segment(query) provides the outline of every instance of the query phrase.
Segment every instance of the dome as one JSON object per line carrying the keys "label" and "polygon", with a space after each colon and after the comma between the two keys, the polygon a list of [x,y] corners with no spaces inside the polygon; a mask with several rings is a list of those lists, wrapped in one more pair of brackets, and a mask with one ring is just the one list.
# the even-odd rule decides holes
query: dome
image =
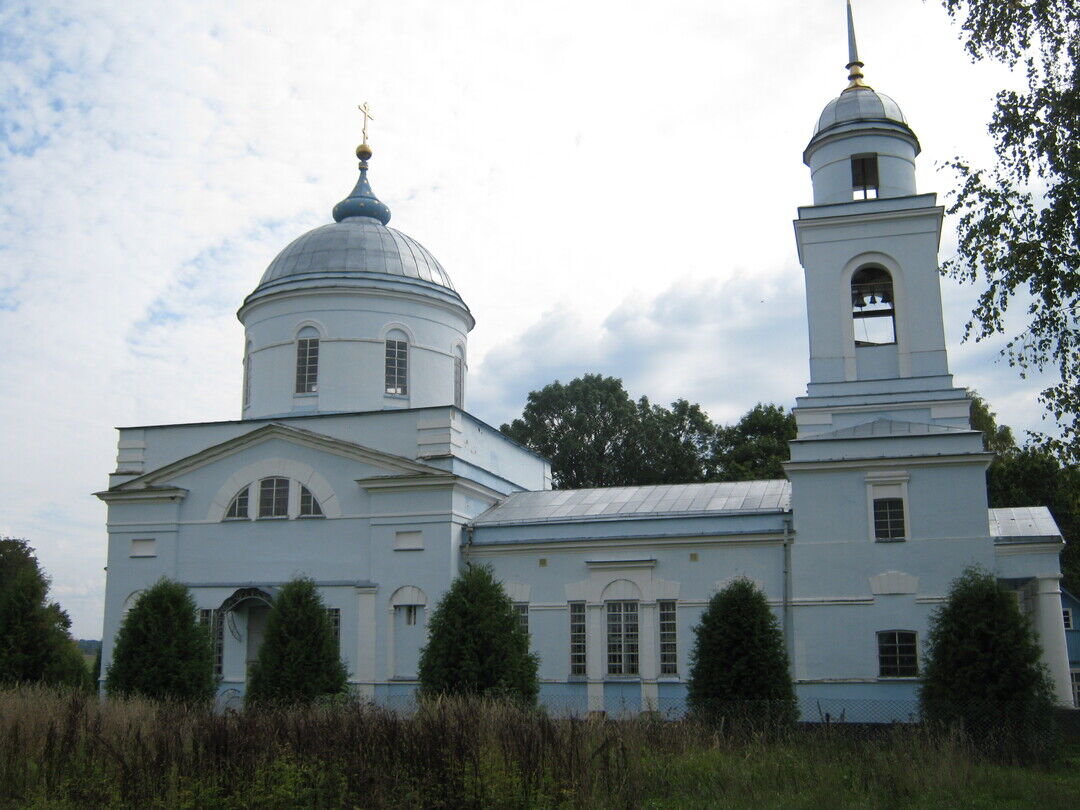
{"label": "dome", "polygon": [[374,273],[419,280],[454,290],[451,280],[441,265],[429,251],[409,236],[385,225],[375,218],[364,216],[355,216],[310,230],[285,247],[270,264],[261,279],[257,290],[288,281],[330,280]]}
{"label": "dome", "polygon": [[858,122],[889,122],[907,127],[907,122],[897,103],[890,97],[867,87],[860,87],[847,90],[827,104],[819,117],[815,131],[815,136],[833,128],[846,124]]}

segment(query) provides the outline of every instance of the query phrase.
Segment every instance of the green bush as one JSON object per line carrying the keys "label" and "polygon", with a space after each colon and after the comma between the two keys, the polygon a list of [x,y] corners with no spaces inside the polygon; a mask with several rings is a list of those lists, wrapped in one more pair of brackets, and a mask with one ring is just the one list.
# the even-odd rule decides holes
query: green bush
{"label": "green bush", "polygon": [[740,577],[712,597],[695,628],[687,695],[688,708],[696,715],[712,722],[722,718],[744,720],[755,724],[786,725],[797,720],[797,705],[781,630],[763,592],[750,580]]}
{"label": "green bush", "polygon": [[1025,759],[1043,757],[1054,747],[1053,689],[1029,620],[1021,613],[1016,598],[992,574],[979,568],[969,568],[952,583],[946,602],[932,614],[920,701],[923,718],[933,725],[958,727],[979,741],[984,749],[996,754]]}
{"label": "green bush", "polygon": [[488,566],[468,566],[454,582],[435,608],[430,618],[428,642],[421,653],[419,667],[421,694],[428,696],[447,694],[482,695],[505,695],[529,704],[535,703],[539,688],[537,657],[528,651],[528,636],[521,627],[512,603]]}
{"label": "green bush", "polygon": [[141,593],[122,623],[117,635],[111,662],[107,669],[105,683],[106,692],[111,695],[138,695],[161,700],[201,701],[211,699],[215,692],[212,645],[206,629],[198,625],[195,604],[186,586],[163,577],[153,586]]}
{"label": "green bush", "polygon": [[258,657],[249,674],[246,701],[249,705],[268,702],[279,703],[307,702],[322,696],[342,693],[346,689],[347,675],[326,609],[312,580],[300,578],[285,584],[275,599],[267,618],[266,632]]}

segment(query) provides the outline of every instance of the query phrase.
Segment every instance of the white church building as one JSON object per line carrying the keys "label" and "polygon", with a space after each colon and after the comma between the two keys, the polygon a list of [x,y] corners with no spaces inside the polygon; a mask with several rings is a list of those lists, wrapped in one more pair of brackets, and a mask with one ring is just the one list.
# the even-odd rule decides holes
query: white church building
{"label": "white church building", "polygon": [[468,336],[475,319],[437,259],[411,237],[387,226],[391,213],[369,187],[367,142],[359,147],[360,178],[352,192],[333,208],[333,222],[298,237],[275,258],[237,313],[245,331],[241,412],[239,420],[120,428],[116,468],[100,498],[108,504],[108,569],[102,659],[108,667],[121,620],[139,593],[164,575],[187,585],[212,631],[223,699],[242,695],[249,663],[257,656],[270,604],[282,584],[300,574],[314,579],[333,620],[351,686],[357,694],[393,704],[411,696],[430,612],[464,564],[490,564],[517,606],[540,662],[541,701],[560,710],[677,710],[682,704],[695,625],[708,599],[734,577],[748,576],[766,592],[783,630],[803,711],[885,718],[873,705],[902,717],[913,711],[930,615],[964,567],[978,563],[1012,588],[1033,621],[1060,703],[1072,702],[1059,583],[1062,538],[1046,508],[988,509],[985,470],[991,458],[969,421],[970,399],[948,372],[937,256],[943,213],[934,193],[917,193],[914,172],[920,144],[895,101],[865,85],[851,35],[850,86],[825,106],[803,155],[811,176],[813,204],[799,208],[794,231],[805,280],[810,341],[809,382],[795,409],[798,427],[785,480],[552,491],[549,463],[467,412]]}

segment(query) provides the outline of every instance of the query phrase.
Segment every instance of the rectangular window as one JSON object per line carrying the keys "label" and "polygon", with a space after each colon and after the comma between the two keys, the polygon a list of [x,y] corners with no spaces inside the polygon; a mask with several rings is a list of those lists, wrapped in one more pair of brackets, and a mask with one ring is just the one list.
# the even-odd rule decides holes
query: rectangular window
{"label": "rectangular window", "polygon": [[463,408],[464,404],[464,359],[457,355],[454,359],[454,404],[459,408]]}
{"label": "rectangular window", "polygon": [[385,373],[385,394],[404,396],[408,394],[407,378],[408,352],[408,341],[389,339],[386,342]]}
{"label": "rectangular window", "polygon": [[585,676],[587,672],[586,647],[586,615],[584,602],[570,602],[569,607],[570,641],[570,676]]}
{"label": "rectangular window", "polygon": [[332,635],[336,649],[340,649],[340,627],[341,611],[337,608],[327,608],[326,612],[330,623]]}
{"label": "rectangular window", "polygon": [[408,626],[414,626],[417,624],[418,616],[418,605],[406,605],[404,608],[405,624]]}
{"label": "rectangular window", "polygon": [[913,677],[918,675],[916,640],[916,633],[912,631],[887,631],[878,633],[879,677]]}
{"label": "rectangular window", "polygon": [[224,646],[223,617],[221,611],[217,609],[199,609],[199,624],[210,632],[212,644],[215,676],[221,677],[223,668],[223,652]]}
{"label": "rectangular window", "polygon": [[878,159],[877,155],[852,156],[851,163],[853,199],[874,199],[878,197]]}
{"label": "rectangular window", "polygon": [[1072,694],[1074,707],[1080,708],[1080,670],[1073,669],[1071,673]]}
{"label": "rectangular window", "polygon": [[876,498],[873,502],[873,514],[875,538],[880,541],[904,540],[905,535],[903,498]]}
{"label": "rectangular window", "polygon": [[1063,622],[1065,631],[1074,629],[1073,618],[1073,614],[1071,608],[1063,608]]}
{"label": "rectangular window", "polygon": [[638,601],[627,600],[606,603],[607,615],[607,674],[629,676],[638,674],[639,653],[638,644]]}
{"label": "rectangular window", "polygon": [[318,358],[319,352],[319,338],[301,338],[297,342],[296,393],[313,393],[317,391]]}
{"label": "rectangular window", "polygon": [[676,601],[658,601],[660,653],[660,675],[677,675],[677,626]]}
{"label": "rectangular window", "polygon": [[288,502],[289,478],[265,478],[260,482],[259,513],[259,518],[276,517],[288,517]]}
{"label": "rectangular window", "polygon": [[514,609],[517,615],[520,626],[527,637],[529,634],[529,604],[527,603],[514,603]]}
{"label": "rectangular window", "polygon": [[245,408],[250,405],[251,397],[251,368],[250,345],[245,353],[243,364],[243,397],[242,404]]}

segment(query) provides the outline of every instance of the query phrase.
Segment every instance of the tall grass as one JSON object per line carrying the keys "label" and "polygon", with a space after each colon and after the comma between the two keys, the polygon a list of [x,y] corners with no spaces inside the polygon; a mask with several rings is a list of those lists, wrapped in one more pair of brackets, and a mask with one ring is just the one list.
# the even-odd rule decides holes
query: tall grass
{"label": "tall grass", "polygon": [[503,807],[507,808],[770,807],[949,807],[990,791],[1020,805],[1068,806],[1080,789],[1077,769],[1047,772],[982,764],[961,737],[933,737],[918,729],[901,727],[856,738],[837,729],[801,730],[781,738],[702,725],[690,721],[558,719],[510,703],[479,699],[452,699],[425,704],[408,716],[360,702],[218,714],[204,708],[131,699],[102,701],[95,697],[32,685],[0,692],[0,807],[67,808],[292,808],[296,807],[431,808]]}

